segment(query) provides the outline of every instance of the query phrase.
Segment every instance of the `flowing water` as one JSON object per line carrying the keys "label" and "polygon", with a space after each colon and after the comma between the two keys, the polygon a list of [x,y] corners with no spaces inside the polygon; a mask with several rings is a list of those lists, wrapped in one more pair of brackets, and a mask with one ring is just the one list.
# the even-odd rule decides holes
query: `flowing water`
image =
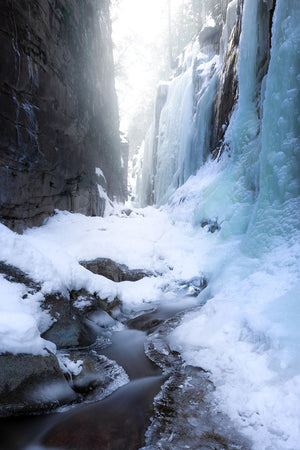
{"label": "flowing water", "polygon": [[116,332],[112,337],[112,344],[101,353],[116,361],[124,367],[129,376],[131,381],[103,400],[92,404],[85,404],[73,407],[69,411],[42,416],[23,417],[0,419],[1,450],[14,450],[42,448],[82,449],[105,448],[109,449],[126,448],[139,448],[143,442],[143,438],[151,411],[153,399],[158,392],[163,381],[160,370],[144,355],[143,345],[146,333],[139,330],[126,330]]}
{"label": "flowing water", "polygon": [[0,450],[20,450],[59,449],[86,450],[99,448],[112,449],[138,449],[143,445],[145,432],[148,426],[153,408],[153,400],[165,379],[158,367],[147,358],[144,352],[144,344],[146,337],[146,332],[135,328],[150,328],[161,323],[178,312],[195,305],[195,299],[185,300],[174,306],[161,308],[129,321],[129,326],[134,329],[125,328],[119,331],[115,331],[110,338],[111,343],[106,349],[101,349],[101,353],[122,366],[129,376],[130,381],[127,385],[123,386],[103,400],[93,403],[79,405],[69,408],[64,412],[54,413],[42,416],[25,416],[0,419]]}

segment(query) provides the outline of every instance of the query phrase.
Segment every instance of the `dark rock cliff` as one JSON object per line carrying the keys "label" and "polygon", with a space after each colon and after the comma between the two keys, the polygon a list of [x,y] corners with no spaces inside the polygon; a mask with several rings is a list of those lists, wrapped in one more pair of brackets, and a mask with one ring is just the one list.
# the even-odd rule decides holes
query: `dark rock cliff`
{"label": "dark rock cliff", "polygon": [[154,197],[154,182],[156,174],[157,164],[157,155],[159,135],[159,125],[160,117],[162,110],[167,98],[168,92],[168,84],[164,83],[160,83],[157,89],[155,104],[154,115],[154,137],[152,159],[152,163],[153,171],[149,188],[147,194],[147,204],[153,205],[155,200]]}
{"label": "dark rock cliff", "polygon": [[[218,86],[214,104],[214,116],[212,130],[212,140],[213,144],[212,149],[213,158],[217,158],[224,149],[224,136],[239,95],[238,84],[238,66],[239,48],[242,25],[242,17],[244,0],[238,0],[236,22],[232,30],[224,57],[222,67],[218,79]],[[270,59],[271,39],[271,29],[276,0],[261,0],[258,5],[257,22],[257,33],[258,37],[257,48],[256,71],[257,87],[256,98],[258,113],[260,117],[260,109],[263,103],[264,89],[262,83],[263,79],[267,73]]]}
{"label": "dark rock cliff", "polygon": [[213,138],[213,155],[216,157],[219,153],[223,140],[233,109],[238,97],[238,79],[237,70],[239,50],[240,36],[241,32],[242,16],[243,1],[241,0],[237,3],[237,15],[236,22],[230,36],[221,71],[219,77],[219,84],[215,100],[214,111],[215,132]]}
{"label": "dark rock cliff", "polygon": [[[26,226],[38,225],[57,208],[92,215],[102,215],[105,201],[99,197],[97,183],[102,184],[110,196],[116,196],[119,200],[123,196],[117,102],[114,85],[111,31],[109,12],[109,0],[19,0],[1,0],[1,17],[0,21],[2,66],[0,70],[1,84],[1,100],[0,207],[1,221],[17,231]],[[100,167],[105,177],[96,175],[95,167]]]}

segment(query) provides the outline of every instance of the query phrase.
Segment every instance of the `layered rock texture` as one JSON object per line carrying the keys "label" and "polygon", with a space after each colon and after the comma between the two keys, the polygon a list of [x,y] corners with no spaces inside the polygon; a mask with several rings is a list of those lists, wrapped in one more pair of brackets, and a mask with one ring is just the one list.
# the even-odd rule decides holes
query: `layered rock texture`
{"label": "layered rock texture", "polygon": [[[1,64],[1,101],[0,206],[1,221],[17,231],[26,226],[38,225],[57,208],[92,215],[101,215],[106,202],[99,195],[97,182],[104,187],[110,197],[122,198],[123,194],[117,102],[114,85],[111,31],[109,12],[109,0],[31,0],[16,2],[12,0],[2,0],[1,5],[1,52],[5,64]],[[96,166],[102,170],[95,172]]]}

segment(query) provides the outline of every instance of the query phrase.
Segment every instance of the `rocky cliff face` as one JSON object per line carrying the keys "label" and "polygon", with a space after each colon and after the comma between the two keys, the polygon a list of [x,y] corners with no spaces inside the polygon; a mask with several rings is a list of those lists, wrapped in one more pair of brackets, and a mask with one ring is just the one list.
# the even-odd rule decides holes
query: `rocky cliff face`
{"label": "rocky cliff face", "polygon": [[218,79],[218,87],[214,104],[214,114],[215,132],[212,140],[213,144],[213,153],[216,157],[218,155],[223,142],[224,135],[229,123],[229,120],[238,97],[238,82],[237,69],[241,29],[242,15],[243,1],[239,0],[236,5],[236,21],[230,35],[222,66]]}
{"label": "rocky cliff face", "polygon": [[[242,26],[242,17],[244,0],[237,0],[232,2],[233,5],[236,9],[236,20],[228,41],[228,45],[223,58],[222,67],[218,79],[218,87],[214,103],[214,113],[213,142],[212,152],[214,157],[219,156],[224,147],[223,139],[239,94],[238,89],[238,65],[240,38]],[[271,29],[276,0],[259,1],[257,19],[258,40],[257,45],[256,70],[256,84],[258,88],[256,94],[257,110],[261,107],[264,94],[264,90],[263,79],[267,73],[270,59],[271,37]],[[260,117],[260,110],[258,112]]]}
{"label": "rocky cliff face", "polygon": [[[118,111],[114,83],[111,34],[109,14],[109,0],[31,0],[16,2],[12,0],[2,0],[0,25],[2,57],[5,63],[1,67],[1,98],[0,211],[1,221],[14,229],[21,230],[24,226],[38,225],[57,208],[92,215],[102,214],[105,201],[99,197],[97,183],[105,187],[109,195],[122,198],[122,180],[120,156],[120,141],[118,129]],[[101,168],[96,175],[95,167]]]}

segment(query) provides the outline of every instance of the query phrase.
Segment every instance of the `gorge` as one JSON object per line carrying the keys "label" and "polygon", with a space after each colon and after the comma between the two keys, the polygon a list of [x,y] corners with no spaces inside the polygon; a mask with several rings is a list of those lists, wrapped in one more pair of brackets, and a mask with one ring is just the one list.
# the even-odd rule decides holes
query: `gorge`
{"label": "gorge", "polygon": [[2,149],[0,159],[0,415],[0,428],[6,449],[64,448],[77,449],[97,448],[298,450],[300,438],[299,304],[300,126],[300,3],[296,0],[208,0],[200,4],[198,32],[180,56],[171,79],[159,82],[151,125],[133,168],[135,202],[123,204],[126,196],[126,154],[121,155],[117,102],[114,84],[109,2],[105,0],[3,2],[1,26],[5,63],[1,70]]}

